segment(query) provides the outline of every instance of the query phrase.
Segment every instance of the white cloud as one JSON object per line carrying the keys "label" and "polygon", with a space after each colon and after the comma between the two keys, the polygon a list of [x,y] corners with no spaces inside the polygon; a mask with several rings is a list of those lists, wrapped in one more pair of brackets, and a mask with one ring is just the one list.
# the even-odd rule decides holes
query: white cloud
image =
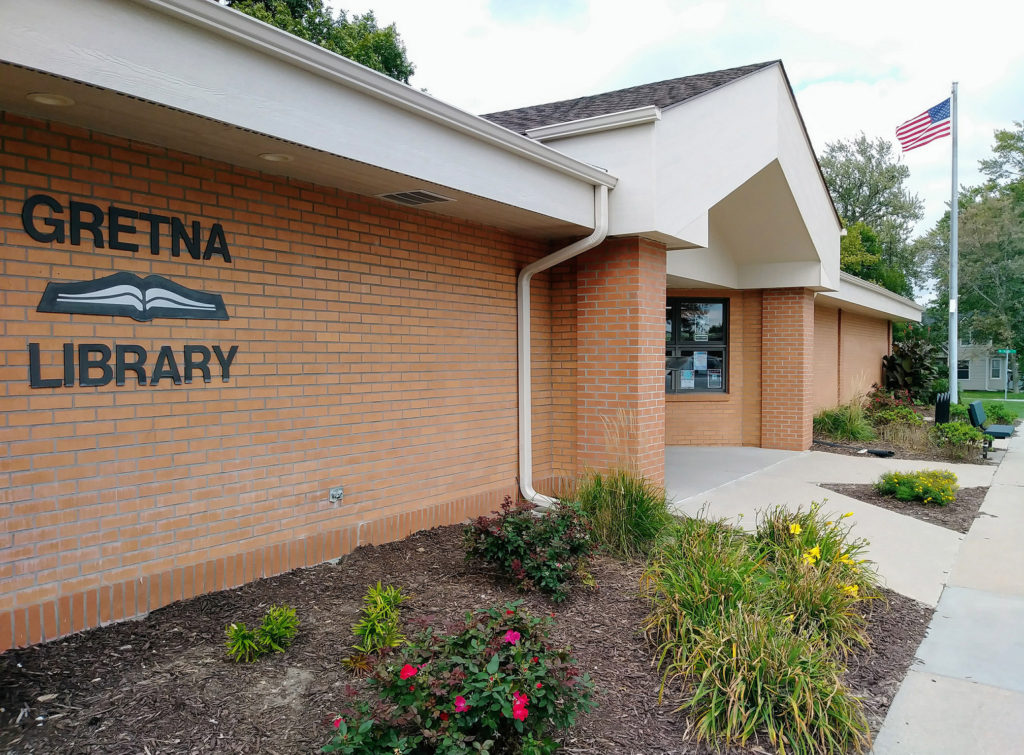
{"label": "white cloud", "polygon": [[[544,0],[457,0],[440,4],[409,0],[364,0],[366,8],[332,0],[333,5],[358,13],[372,7],[381,23],[396,23],[417,68],[412,84],[470,112],[480,113],[602,92],[642,83],[778,58],[784,61],[814,146],[860,133],[894,139],[895,126],[947,97],[952,79],[960,80],[960,183],[978,183],[977,161],[989,153],[993,130],[1024,118],[1024,46],[1019,41],[1024,22],[1024,4],[1018,0],[865,0],[840,3],[817,0],[705,0],[701,2],[578,0],[554,5]],[[945,139],[909,153],[905,159],[911,170],[911,188],[926,201],[925,229],[941,216],[950,193],[950,140]]]}

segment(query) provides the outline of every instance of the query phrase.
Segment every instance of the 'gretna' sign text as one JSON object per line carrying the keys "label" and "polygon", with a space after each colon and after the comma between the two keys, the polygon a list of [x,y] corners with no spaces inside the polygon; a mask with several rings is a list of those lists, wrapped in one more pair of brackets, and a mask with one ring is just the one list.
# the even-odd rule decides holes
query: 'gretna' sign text
{"label": "'gretna' sign text", "polygon": [[[150,254],[158,255],[167,250],[172,257],[180,257],[183,249],[193,260],[208,261],[217,256],[229,264],[231,259],[223,228],[220,223],[213,223],[209,229],[204,229],[199,221],[193,220],[189,225],[181,218],[109,205],[106,210],[92,203],[70,200],[67,211],[59,201],[48,195],[38,194],[30,197],[24,202],[21,215],[23,228],[30,237],[40,243],[66,243],[81,245],[84,234],[90,236],[95,247],[136,253],[147,241]],[[165,232],[169,234],[169,246],[165,251],[161,245]]]}

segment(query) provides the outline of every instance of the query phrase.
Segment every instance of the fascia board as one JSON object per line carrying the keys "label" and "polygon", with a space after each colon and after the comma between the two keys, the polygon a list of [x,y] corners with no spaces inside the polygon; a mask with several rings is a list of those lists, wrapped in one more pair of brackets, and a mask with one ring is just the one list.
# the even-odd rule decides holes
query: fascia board
{"label": "fascia board", "polygon": [[450,128],[499,147],[525,158],[595,185],[615,186],[616,178],[599,169],[580,162],[473,114],[468,113],[371,69],[230,8],[221,6],[212,0],[130,0],[135,3],[152,8],[261,51],[267,54]]}
{"label": "fascia board", "polygon": [[661,111],[657,106],[651,105],[603,115],[548,125],[525,131],[527,136],[541,142],[562,138],[572,137],[655,122],[661,118]]}
{"label": "fascia board", "polygon": [[818,296],[837,306],[850,305],[875,313],[889,319],[920,322],[924,308],[915,302],[868,281],[864,280],[845,272],[840,272],[839,291],[820,292]]}

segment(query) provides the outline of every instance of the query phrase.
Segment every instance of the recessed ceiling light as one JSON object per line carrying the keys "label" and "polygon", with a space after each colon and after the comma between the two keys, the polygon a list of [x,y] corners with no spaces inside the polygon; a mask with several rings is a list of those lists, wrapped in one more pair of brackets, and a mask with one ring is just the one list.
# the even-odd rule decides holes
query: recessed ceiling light
{"label": "recessed ceiling light", "polygon": [[258,156],[264,160],[271,162],[289,162],[294,159],[291,155],[280,153],[262,153]]}
{"label": "recessed ceiling light", "polygon": [[75,101],[71,98],[60,94],[44,92],[35,92],[27,94],[27,99],[38,104],[49,106],[56,106],[61,107],[74,105]]}

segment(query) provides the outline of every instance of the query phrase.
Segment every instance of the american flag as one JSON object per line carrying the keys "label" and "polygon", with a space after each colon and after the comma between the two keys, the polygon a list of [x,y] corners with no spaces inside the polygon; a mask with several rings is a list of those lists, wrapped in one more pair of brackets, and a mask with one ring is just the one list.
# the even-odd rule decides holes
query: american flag
{"label": "american flag", "polygon": [[951,134],[951,125],[950,98],[947,99],[919,115],[903,123],[895,131],[904,153],[943,137]]}

